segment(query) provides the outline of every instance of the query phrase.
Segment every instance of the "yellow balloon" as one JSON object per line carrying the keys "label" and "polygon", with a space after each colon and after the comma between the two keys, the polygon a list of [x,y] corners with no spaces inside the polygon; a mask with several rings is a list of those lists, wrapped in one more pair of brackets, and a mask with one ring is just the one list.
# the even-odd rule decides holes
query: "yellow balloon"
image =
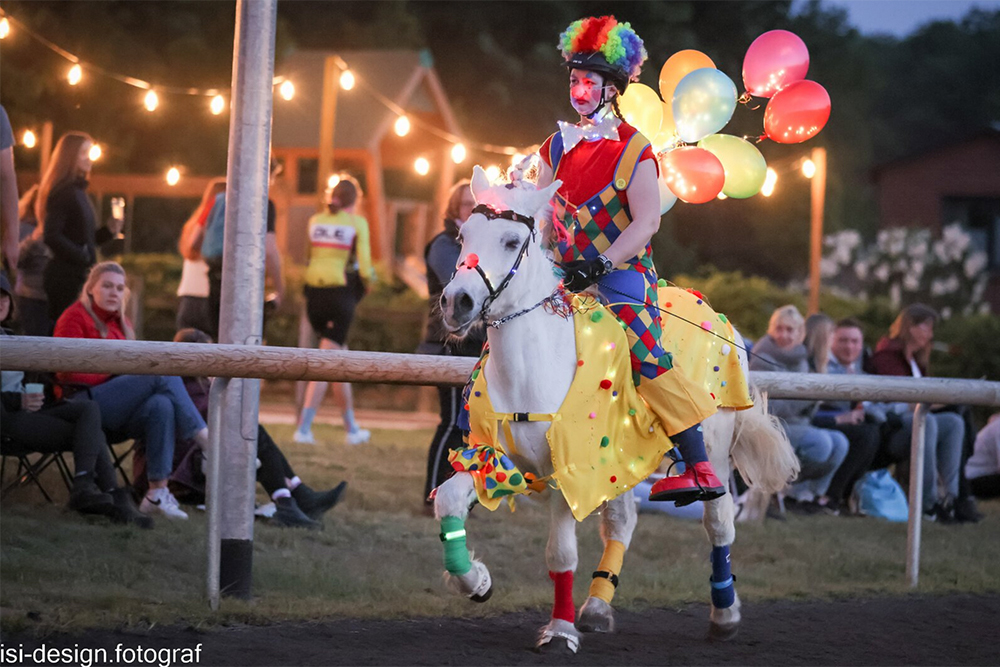
{"label": "yellow balloon", "polygon": [[716,69],[714,62],[706,55],[700,51],[688,49],[677,52],[667,60],[661,69],[659,80],[659,88],[662,98],[668,106],[671,102],[675,88],[684,76],[697,69],[708,68]]}
{"label": "yellow balloon", "polygon": [[656,92],[650,87],[640,83],[632,83],[626,90],[619,100],[619,107],[626,121],[637,129],[647,138],[655,137],[660,130],[663,115],[664,107]]}
{"label": "yellow balloon", "polygon": [[663,105],[663,115],[659,132],[650,140],[655,150],[661,150],[674,147],[679,140],[676,125],[674,121],[671,106],[668,102]]}
{"label": "yellow balloon", "polygon": [[766,178],[767,166],[764,158],[754,145],[736,136],[721,134],[712,134],[698,141],[698,146],[707,150],[716,156],[722,164],[725,172],[725,181],[721,192],[730,198],[743,199],[753,196],[759,192]]}

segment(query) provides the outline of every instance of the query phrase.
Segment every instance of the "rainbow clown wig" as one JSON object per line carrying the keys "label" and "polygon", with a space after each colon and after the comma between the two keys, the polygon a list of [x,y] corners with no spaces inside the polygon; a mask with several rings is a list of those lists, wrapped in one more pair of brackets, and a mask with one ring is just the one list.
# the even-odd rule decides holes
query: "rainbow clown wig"
{"label": "rainbow clown wig", "polygon": [[618,88],[619,92],[624,92],[629,82],[637,79],[647,54],[641,39],[632,29],[629,23],[620,23],[612,16],[586,18],[575,21],[561,34],[559,45],[567,67],[595,71],[605,75]]}

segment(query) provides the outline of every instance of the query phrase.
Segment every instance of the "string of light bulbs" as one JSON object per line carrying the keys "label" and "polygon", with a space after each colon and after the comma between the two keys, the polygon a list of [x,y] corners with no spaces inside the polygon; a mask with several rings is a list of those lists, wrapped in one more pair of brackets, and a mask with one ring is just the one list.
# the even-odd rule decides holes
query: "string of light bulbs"
{"label": "string of light bulbs", "polygon": [[[81,83],[85,71],[95,73],[145,91],[141,105],[151,113],[159,107],[161,94],[167,94],[210,97],[209,109],[213,115],[221,115],[226,107],[225,88],[178,87],[152,83],[145,80],[109,70],[87,61],[61,47],[0,9],[0,40],[10,35],[12,25],[73,64],[66,73],[68,83],[74,86]],[[362,78],[355,75],[346,62],[338,55],[337,64],[341,71],[339,82],[341,88],[348,91],[359,86],[385,107],[398,116],[393,128],[398,137],[406,136],[414,125],[447,142],[452,144],[451,156],[456,165],[464,162],[470,149],[511,157],[514,165],[523,158],[523,151],[517,147],[467,141],[460,137],[419,119],[411,119],[405,110]],[[289,101],[294,98],[296,90],[293,82],[282,74],[273,78],[273,85],[282,99]],[[26,130],[24,145],[29,148],[35,145],[36,138],[31,130]],[[421,174],[426,158],[418,158],[414,169]],[[426,171],[430,172],[428,161]]]}

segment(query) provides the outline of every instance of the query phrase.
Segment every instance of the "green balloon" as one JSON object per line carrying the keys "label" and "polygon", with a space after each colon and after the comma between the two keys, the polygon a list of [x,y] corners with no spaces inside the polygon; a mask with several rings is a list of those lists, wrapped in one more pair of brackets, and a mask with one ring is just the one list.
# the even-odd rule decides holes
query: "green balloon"
{"label": "green balloon", "polygon": [[748,198],[758,193],[765,181],[767,168],[766,161],[755,146],[738,137],[724,134],[712,134],[700,140],[697,146],[710,152],[718,158],[722,164],[725,172],[725,181],[722,191],[727,197],[738,199]]}

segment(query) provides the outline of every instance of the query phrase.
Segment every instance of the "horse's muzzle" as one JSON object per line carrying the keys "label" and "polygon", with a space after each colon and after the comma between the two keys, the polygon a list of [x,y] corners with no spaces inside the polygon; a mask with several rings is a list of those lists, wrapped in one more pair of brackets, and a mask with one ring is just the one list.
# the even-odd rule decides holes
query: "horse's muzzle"
{"label": "horse's muzzle", "polygon": [[446,289],[442,294],[440,302],[443,323],[447,331],[452,335],[458,337],[464,337],[475,323],[477,313],[474,299],[465,290],[458,290],[450,297]]}

